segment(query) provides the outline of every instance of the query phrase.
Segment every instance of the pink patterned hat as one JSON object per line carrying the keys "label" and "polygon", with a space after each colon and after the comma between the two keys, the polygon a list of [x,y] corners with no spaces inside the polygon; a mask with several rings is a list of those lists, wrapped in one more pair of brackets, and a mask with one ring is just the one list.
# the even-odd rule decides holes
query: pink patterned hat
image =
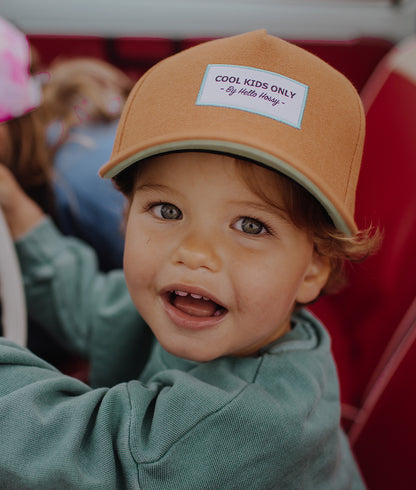
{"label": "pink patterned hat", "polygon": [[4,19],[0,17],[0,123],[20,116],[32,110],[40,105],[41,101],[41,87],[39,81],[32,77],[29,72],[30,62],[30,50],[28,41],[25,35]]}

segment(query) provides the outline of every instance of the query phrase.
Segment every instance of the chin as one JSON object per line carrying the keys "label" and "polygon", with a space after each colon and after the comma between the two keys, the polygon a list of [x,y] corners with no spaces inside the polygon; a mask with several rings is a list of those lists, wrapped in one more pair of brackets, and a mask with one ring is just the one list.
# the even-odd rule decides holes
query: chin
{"label": "chin", "polygon": [[183,345],[179,346],[165,345],[161,342],[162,347],[168,352],[173,355],[180,358],[195,362],[208,362],[221,357],[221,353],[212,353],[205,350],[201,353],[198,348],[184,347]]}

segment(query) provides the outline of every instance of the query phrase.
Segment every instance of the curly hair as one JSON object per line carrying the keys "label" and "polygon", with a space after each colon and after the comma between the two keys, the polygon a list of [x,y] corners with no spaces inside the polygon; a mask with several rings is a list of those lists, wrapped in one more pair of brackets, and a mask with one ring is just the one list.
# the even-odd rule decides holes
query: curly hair
{"label": "curly hair", "polygon": [[[382,239],[382,232],[378,229],[371,226],[352,235],[347,234],[338,230],[322,205],[303,187],[295,181],[276,171],[268,169],[270,173],[270,178],[274,180],[290,219],[295,226],[304,231],[310,236],[316,253],[329,259],[331,272],[321,294],[327,294],[336,293],[346,285],[347,281],[345,270],[346,262],[361,262],[379,249]],[[246,185],[266,202],[274,207],[275,203],[272,196],[266,194],[256,178],[253,163],[239,159],[237,162]]]}
{"label": "curly hair", "polygon": [[100,59],[84,57],[78,57],[70,59],[57,60],[49,68],[49,81],[44,85],[42,110],[47,123],[59,123],[61,127],[61,135],[58,144],[62,144],[66,139],[71,128],[87,122],[108,122],[119,118],[125,102],[133,86],[133,81],[123,72],[114,66]]}

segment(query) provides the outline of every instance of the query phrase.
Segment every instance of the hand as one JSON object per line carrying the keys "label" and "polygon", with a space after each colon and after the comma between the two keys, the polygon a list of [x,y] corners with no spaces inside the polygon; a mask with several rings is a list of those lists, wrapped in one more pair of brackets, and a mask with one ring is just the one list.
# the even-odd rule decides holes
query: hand
{"label": "hand", "polygon": [[12,237],[16,239],[23,235],[36,225],[43,219],[44,213],[36,203],[28,197],[18,183],[9,169],[0,163],[0,205],[3,209],[4,215],[10,230]]}

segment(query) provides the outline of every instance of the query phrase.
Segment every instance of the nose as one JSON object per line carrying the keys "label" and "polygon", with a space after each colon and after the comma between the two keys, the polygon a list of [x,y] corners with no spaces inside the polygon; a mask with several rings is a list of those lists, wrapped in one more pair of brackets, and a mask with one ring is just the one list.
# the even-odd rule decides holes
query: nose
{"label": "nose", "polygon": [[207,236],[207,234],[201,234],[197,232],[191,232],[185,236],[174,250],[172,254],[172,262],[176,265],[183,265],[192,270],[196,270],[202,268],[214,272],[218,272],[221,267],[221,260],[218,249],[218,241],[212,236]]}

